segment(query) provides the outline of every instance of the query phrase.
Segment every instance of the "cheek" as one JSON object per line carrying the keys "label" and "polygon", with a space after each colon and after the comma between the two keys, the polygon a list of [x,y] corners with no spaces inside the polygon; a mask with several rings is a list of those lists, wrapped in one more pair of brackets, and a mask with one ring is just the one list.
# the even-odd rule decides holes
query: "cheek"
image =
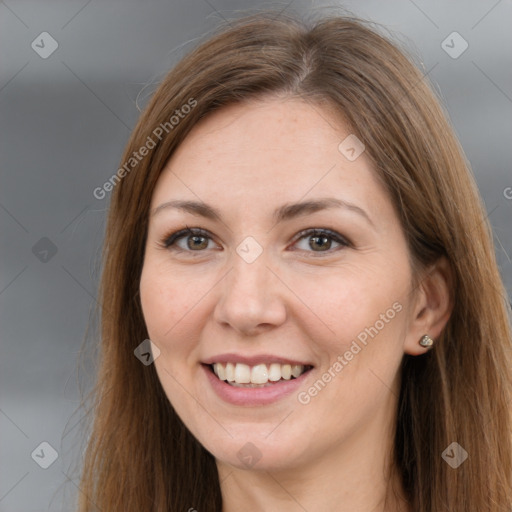
{"label": "cheek", "polygon": [[140,297],[143,314],[150,339],[157,341],[172,324],[172,319],[168,317],[169,307],[165,284],[158,278],[158,274],[145,264],[142,272],[140,284]]}
{"label": "cheek", "polygon": [[143,313],[149,336],[155,342],[165,343],[179,324],[186,318],[192,307],[194,297],[189,293],[190,289],[174,280],[170,274],[159,271],[157,267],[147,263],[143,269],[140,284],[140,296]]}
{"label": "cheek", "polygon": [[[382,328],[382,322],[389,326],[397,315],[397,311],[403,303],[407,280],[406,272],[397,273],[379,268],[347,267],[333,270],[323,275],[316,274],[314,278],[297,273],[293,278],[294,286],[294,291],[299,299],[307,306],[307,316],[310,328],[325,332],[328,336],[342,342],[355,337],[366,328],[378,322],[377,328]],[[380,319],[383,314],[385,319]]]}
{"label": "cheek", "polygon": [[308,307],[302,319],[302,328],[309,334],[322,361],[322,371],[329,374],[324,376],[329,380],[334,374],[333,384],[324,396],[356,408],[361,404],[380,396],[383,386],[380,379],[391,386],[403,355],[403,343],[406,320],[405,296],[408,274],[406,270],[392,269],[388,266],[348,266],[323,276],[317,275],[313,281],[305,276],[295,275],[295,289],[298,295]]}
{"label": "cheek", "polygon": [[206,309],[207,305],[206,296],[215,281],[205,276],[201,278],[184,272],[180,272],[158,263],[153,264],[149,258],[143,269],[140,284],[140,295],[143,314],[149,338],[158,346],[163,357],[159,358],[157,362],[176,369],[183,364],[188,365],[194,358],[198,345],[200,331],[206,320],[207,314]]}

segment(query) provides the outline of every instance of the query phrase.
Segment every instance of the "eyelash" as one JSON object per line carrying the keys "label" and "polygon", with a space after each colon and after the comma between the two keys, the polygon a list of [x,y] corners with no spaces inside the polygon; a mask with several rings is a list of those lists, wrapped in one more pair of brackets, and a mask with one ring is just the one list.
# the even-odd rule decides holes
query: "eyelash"
{"label": "eyelash", "polygon": [[[316,236],[324,236],[341,245],[339,247],[322,251],[306,251],[320,256],[324,254],[330,254],[345,247],[353,247],[353,244],[345,237],[334,231],[327,229],[310,228],[301,231],[297,234],[293,243],[295,244],[304,238]],[[213,241],[213,239],[209,232],[200,228],[189,228],[187,225],[187,228],[176,231],[166,235],[159,243],[158,245],[165,249],[173,250],[178,252],[195,253],[200,253],[205,250],[186,250],[175,246],[176,242],[187,236],[201,236]]]}

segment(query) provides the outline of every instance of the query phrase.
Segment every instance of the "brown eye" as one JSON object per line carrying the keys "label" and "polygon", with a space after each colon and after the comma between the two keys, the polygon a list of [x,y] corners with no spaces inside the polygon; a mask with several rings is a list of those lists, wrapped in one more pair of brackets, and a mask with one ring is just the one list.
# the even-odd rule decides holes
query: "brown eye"
{"label": "brown eye", "polygon": [[205,231],[198,228],[188,228],[180,230],[169,235],[161,241],[161,245],[166,249],[186,252],[200,252],[206,249],[212,249],[216,245],[209,234]]}
{"label": "brown eye", "polygon": [[309,245],[312,250],[317,251],[322,251],[329,250],[332,244],[332,240],[328,236],[322,235],[320,236],[316,235],[309,238]]}
{"label": "brown eye", "polygon": [[186,236],[187,243],[187,247],[192,250],[197,250],[206,249],[208,246],[208,241],[209,241],[207,237],[200,235],[191,235],[187,237]]}
{"label": "brown eye", "polygon": [[336,251],[345,247],[351,247],[351,243],[344,237],[337,232],[326,229],[311,229],[300,232],[298,236],[297,242],[295,242],[293,250],[299,249],[299,250],[311,253],[331,253]]}

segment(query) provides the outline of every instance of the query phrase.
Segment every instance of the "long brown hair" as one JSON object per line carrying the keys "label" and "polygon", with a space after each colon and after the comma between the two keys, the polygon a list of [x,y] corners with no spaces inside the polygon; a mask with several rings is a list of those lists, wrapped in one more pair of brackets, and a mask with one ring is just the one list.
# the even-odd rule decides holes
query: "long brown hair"
{"label": "long brown hair", "polygon": [[[395,445],[395,464],[414,512],[508,512],[512,506],[511,337],[509,306],[497,266],[489,225],[465,156],[439,103],[420,71],[401,50],[366,22],[339,15],[309,22],[271,12],[234,20],[192,51],[165,77],[134,129],[121,163],[125,167],[112,182],[113,189],[104,246],[101,288],[101,363],[91,413],[95,416],[83,466],[79,510],[126,511],[221,511],[222,501],[215,459],[193,437],[174,412],[160,384],[153,365],[145,366],[134,356],[134,349],[148,337],[138,294],[148,223],[148,213],[154,187],[166,162],[194,125],[210,112],[231,104],[281,92],[334,110],[365,145],[376,174],[385,184],[399,215],[416,271],[421,272],[443,255],[452,267],[453,313],[434,350],[421,357],[403,356]],[[468,451],[468,459],[455,470],[442,459],[442,452],[454,441]],[[143,159],[130,160],[144,145],[149,149]]]}

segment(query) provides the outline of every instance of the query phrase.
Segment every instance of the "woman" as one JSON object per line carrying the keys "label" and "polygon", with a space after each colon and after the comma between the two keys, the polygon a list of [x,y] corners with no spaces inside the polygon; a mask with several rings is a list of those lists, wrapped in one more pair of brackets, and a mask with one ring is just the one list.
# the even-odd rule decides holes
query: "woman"
{"label": "woman", "polygon": [[116,177],[107,227],[102,282],[102,364],[97,386],[94,421],[81,484],[80,510],[234,511],[293,510],[457,512],[509,511],[512,504],[510,329],[508,303],[495,260],[489,226],[465,157],[439,104],[418,71],[396,47],[360,21],[335,16],[310,25],[273,13],[238,20],[186,56],[165,78],[135,128]]}

